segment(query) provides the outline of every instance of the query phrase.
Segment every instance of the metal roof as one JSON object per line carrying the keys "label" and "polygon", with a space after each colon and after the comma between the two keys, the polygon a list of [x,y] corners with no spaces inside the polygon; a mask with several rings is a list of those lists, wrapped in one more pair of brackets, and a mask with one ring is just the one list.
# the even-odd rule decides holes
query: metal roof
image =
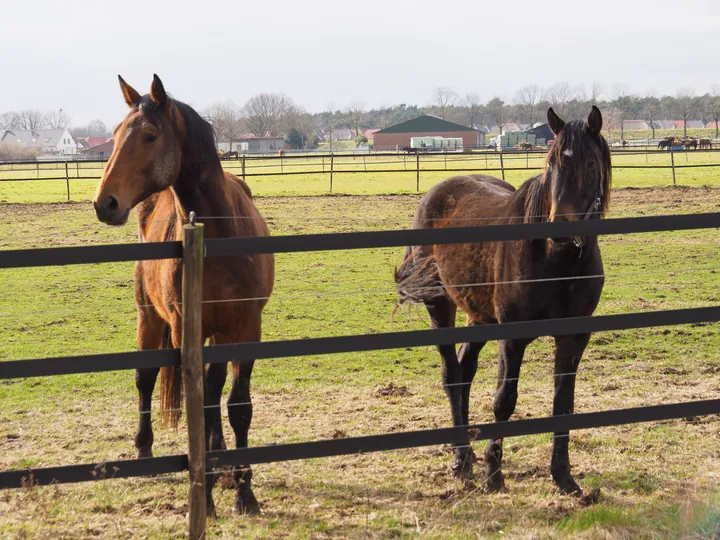
{"label": "metal roof", "polygon": [[442,132],[471,131],[477,131],[476,129],[447,121],[431,115],[424,115],[386,128],[378,131],[374,134],[397,133],[414,133],[421,132],[425,133]]}

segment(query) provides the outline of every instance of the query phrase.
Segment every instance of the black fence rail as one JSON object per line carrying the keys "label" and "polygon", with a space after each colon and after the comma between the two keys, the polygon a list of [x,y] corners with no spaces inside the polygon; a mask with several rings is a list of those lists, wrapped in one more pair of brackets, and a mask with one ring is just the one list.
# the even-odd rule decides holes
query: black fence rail
{"label": "black fence rail", "polygon": [[[44,468],[32,468],[0,472],[0,488],[7,488],[163,474],[190,470],[192,474],[248,464],[334,456],[493,438],[595,428],[614,425],[665,420],[720,413],[720,398],[679,403],[448,428],[208,452],[200,464],[186,455],[181,455]],[[555,319],[481,326],[223,345],[203,348],[198,363],[237,362],[275,358],[520,338],[715,322],[720,320],[720,305],[695,308],[601,316]],[[407,245],[501,241],[557,237],[590,236],[720,228],[720,212],[694,215],[662,216],[552,223],[500,225],[428,230],[410,230],[250,238],[209,239],[205,243],[204,257],[228,256],[246,254],[399,247]],[[193,257],[194,265],[202,262],[203,250],[184,252],[179,241],[160,244],[130,244],[32,250],[10,250],[0,252],[0,268],[81,264],[182,257],[185,263]],[[190,361],[179,349],[161,350],[0,362],[0,379],[8,379],[183,365]],[[183,307],[201,312],[202,304],[187,302],[183,297]],[[185,235],[191,234],[200,225],[185,227]],[[204,428],[189,437],[204,437]]]}

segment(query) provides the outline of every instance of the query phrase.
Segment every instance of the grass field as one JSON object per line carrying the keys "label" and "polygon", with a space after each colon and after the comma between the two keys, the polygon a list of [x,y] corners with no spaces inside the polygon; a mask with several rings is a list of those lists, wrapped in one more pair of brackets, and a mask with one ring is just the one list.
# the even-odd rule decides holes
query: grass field
{"label": "grass field", "polygon": [[[575,432],[571,439],[571,460],[576,477],[584,488],[601,487],[601,502],[588,508],[556,491],[549,477],[550,436],[522,437],[505,441],[505,470],[510,493],[484,496],[475,484],[462,485],[449,476],[450,449],[435,447],[358,456],[256,466],[256,493],[265,511],[255,518],[230,516],[233,491],[216,489],[219,518],[210,523],[210,537],[298,537],[302,538],[423,536],[432,538],[507,537],[677,538],[711,536],[720,523],[720,424],[715,417]],[[257,445],[450,426],[448,406],[440,384],[439,356],[428,348],[259,361],[253,377],[255,414],[249,440]],[[0,360],[133,350],[135,345],[132,263],[8,270],[0,272]],[[4,381],[0,386],[0,469],[73,464],[134,457],[132,437],[136,424],[136,393],[131,372]],[[578,412],[720,397],[720,323],[595,334],[581,365],[575,404]],[[401,248],[278,255],[277,289],[264,314],[264,339],[270,340],[390,331],[394,296],[392,276]],[[185,527],[187,477],[178,475],[0,492],[0,532],[9,537],[182,537]],[[714,230],[602,237],[607,280],[598,314],[716,305],[720,288],[720,235]],[[418,194],[371,196],[257,197],[274,235],[404,228],[410,225]],[[87,201],[69,204],[0,204],[0,249],[137,241],[135,227],[111,228],[98,224]],[[719,211],[720,189],[716,188],[619,189],[614,192],[611,217]],[[529,348],[521,378],[516,418],[541,417],[551,413],[552,387],[551,340],[541,339]],[[491,402],[494,385],[496,347],[491,343],[483,350],[472,396],[471,422],[492,422]],[[184,452],[184,425],[176,432],[156,428],[156,456]],[[394,330],[427,328],[427,316],[403,311],[395,315]],[[381,178],[354,187],[360,190],[391,190]],[[271,183],[256,182],[254,192],[271,192]],[[5,200],[26,200],[30,194],[2,194]]]}
{"label": "grass field", "polygon": [[[360,155],[334,158],[333,194],[391,194],[416,192],[415,156]],[[247,159],[246,165],[247,180],[256,195],[267,196],[290,195],[326,195],[330,189],[330,158],[294,159]],[[0,168],[0,203],[42,203],[67,201],[67,189],[64,165],[47,164],[15,165],[2,164]],[[618,152],[613,157],[615,187],[657,187],[673,185],[669,154],[625,154]],[[495,153],[445,155],[421,155],[420,191],[424,191],[436,183],[453,174],[484,173],[500,176],[500,157]],[[720,167],[696,167],[700,165],[720,165],[720,152],[689,151],[675,155],[677,185],[686,186],[717,185]],[[70,200],[75,201],[87,201],[91,199],[102,171],[102,163],[71,163],[68,169],[70,180]],[[507,180],[516,185],[544,168],[544,155],[506,154],[503,159]],[[240,175],[242,171],[240,161],[226,161],[222,164],[232,173]],[[30,180],[38,177],[58,180]],[[628,167],[665,167],[661,168],[621,168]],[[408,172],[382,172],[388,170],[399,170]],[[529,166],[533,170],[521,170]],[[251,176],[259,173],[266,176]]]}

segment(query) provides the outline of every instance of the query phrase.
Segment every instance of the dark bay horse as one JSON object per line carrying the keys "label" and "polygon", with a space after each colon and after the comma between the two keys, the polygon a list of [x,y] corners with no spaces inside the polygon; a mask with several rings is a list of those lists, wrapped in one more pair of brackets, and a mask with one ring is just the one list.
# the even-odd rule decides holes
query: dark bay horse
{"label": "dark bay horse", "polygon": [[[605,280],[600,277],[589,279],[571,279],[603,275],[603,265],[596,237],[580,237],[492,243],[410,246],[402,264],[395,273],[401,303],[407,301],[425,303],[433,328],[454,327],[457,307],[466,313],[468,325],[476,325],[592,315],[598,303]],[[528,180],[518,189],[499,179],[482,175],[453,177],[433,187],[420,202],[413,223],[413,228],[435,228],[581,220],[600,218],[608,208],[611,180],[611,161],[608,145],[601,135],[602,115],[594,106],[587,120],[564,123],[550,108],[548,112],[549,125],[556,136],[547,158],[547,167],[543,173]],[[478,355],[485,343],[465,343],[457,352],[454,345],[438,347],[442,360],[442,379],[450,404],[454,427],[468,425],[470,387],[478,366]],[[554,399],[553,416],[573,413],[575,373],[591,335],[555,336]],[[520,368],[525,350],[532,339],[499,342],[499,376],[494,402],[495,421],[507,421],[515,409]],[[568,449],[569,438],[567,432],[554,434],[551,469],[553,480],[563,492],[581,494],[581,489],[571,476]],[[488,441],[485,451],[486,470],[485,487],[489,492],[505,488],[501,469],[502,439]],[[473,450],[457,442],[452,469],[460,477],[472,477]]]}
{"label": "dark bay horse", "polygon": [[[94,207],[99,220],[110,225],[124,225],[133,206],[138,206],[139,239],[142,243],[181,240],[183,226],[192,210],[199,216],[225,217],[205,221],[205,236],[211,238],[246,236],[250,237],[267,236],[269,232],[265,222],[255,206],[248,185],[223,170],[215,149],[212,128],[192,107],[168,97],[159,78],[155,75],[150,94],[142,96],[120,77],[120,86],[130,112],[112,133],[116,144],[94,198]],[[259,341],[261,337],[261,314],[274,285],[274,257],[269,255],[210,258],[205,260],[203,290],[202,335],[214,344]],[[138,261],[135,268],[135,295],[138,312],[137,336],[140,350],[181,346],[181,260],[176,260]],[[247,446],[252,413],[250,382],[253,362],[233,363],[233,379],[228,404],[228,415],[238,448]],[[205,401],[206,443],[210,450],[225,449],[219,404],[227,375],[227,364],[210,364],[205,368]],[[137,370],[136,381],[139,394],[140,419],[135,441],[139,457],[152,457],[151,400],[159,369]],[[161,413],[171,426],[177,425],[181,403],[180,369],[161,368]],[[255,512],[259,506],[251,487],[252,472],[248,466],[234,473],[237,488],[234,511]],[[212,488],[216,479],[213,475],[207,482],[208,513],[213,514]],[[232,302],[212,302],[249,297],[256,300]]]}

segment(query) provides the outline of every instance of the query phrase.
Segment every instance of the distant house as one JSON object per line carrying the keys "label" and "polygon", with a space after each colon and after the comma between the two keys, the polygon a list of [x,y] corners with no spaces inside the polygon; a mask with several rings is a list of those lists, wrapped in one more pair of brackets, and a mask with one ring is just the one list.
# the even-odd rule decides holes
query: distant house
{"label": "distant house", "polygon": [[218,143],[218,150],[226,152],[231,151],[246,153],[270,153],[278,151],[285,147],[285,138],[282,136],[274,136],[267,134],[263,137],[258,137],[251,133],[246,133],[234,138],[231,143],[225,142]]}
{"label": "distant house", "polygon": [[661,124],[661,129],[676,129],[676,126],[673,120],[662,120],[658,122]]}
{"label": "distant house", "polygon": [[522,130],[518,124],[514,122],[506,122],[502,127],[502,133],[498,125],[496,125],[491,128],[491,133],[497,135],[501,135],[506,133],[522,131]]}
{"label": "distant house", "polygon": [[709,122],[708,122],[705,127],[709,129],[715,129],[720,128],[720,122],[716,122],[713,121]]}
{"label": "distant house", "polygon": [[80,152],[89,148],[90,148],[87,138],[77,138],[75,139],[78,149]]}
{"label": "distant house", "polygon": [[411,137],[427,137],[462,138],[464,148],[475,148],[485,144],[485,134],[476,129],[444,120],[432,115],[424,115],[374,132],[374,148],[379,149],[390,149],[411,147]]}
{"label": "distant house", "polygon": [[365,130],[362,132],[364,136],[368,138],[369,140],[372,139],[374,134],[378,131],[379,131],[379,128],[375,128],[373,129],[369,129]]}
{"label": "distant house", "polygon": [[315,136],[320,142],[325,141],[325,134],[323,130],[321,129],[314,129],[313,131]]}
{"label": "distant house", "polygon": [[701,129],[705,127],[705,124],[700,120],[689,120],[688,119],[687,124],[688,129]]}
{"label": "distant house", "polygon": [[629,120],[624,120],[624,130],[629,131],[646,130],[650,129],[647,123],[643,120]]}
{"label": "distant house", "polygon": [[491,133],[491,129],[486,125],[480,124],[472,124],[471,128],[478,130],[478,131],[486,134],[490,134]]}
{"label": "distant house", "polygon": [[92,147],[85,150],[81,152],[82,157],[86,159],[108,159],[112,153],[114,146],[114,142],[111,138],[110,140],[103,138],[106,142]]}
{"label": "distant house", "polygon": [[37,149],[41,155],[73,155],[77,153],[77,144],[72,136],[67,129],[59,129],[39,130],[33,131],[12,129],[5,132],[2,137],[1,142],[11,142],[29,148]]}
{"label": "distant house", "polygon": [[348,141],[354,139],[354,133],[349,128],[345,127],[336,128],[331,131],[326,135],[326,139],[330,138],[334,141]]}

